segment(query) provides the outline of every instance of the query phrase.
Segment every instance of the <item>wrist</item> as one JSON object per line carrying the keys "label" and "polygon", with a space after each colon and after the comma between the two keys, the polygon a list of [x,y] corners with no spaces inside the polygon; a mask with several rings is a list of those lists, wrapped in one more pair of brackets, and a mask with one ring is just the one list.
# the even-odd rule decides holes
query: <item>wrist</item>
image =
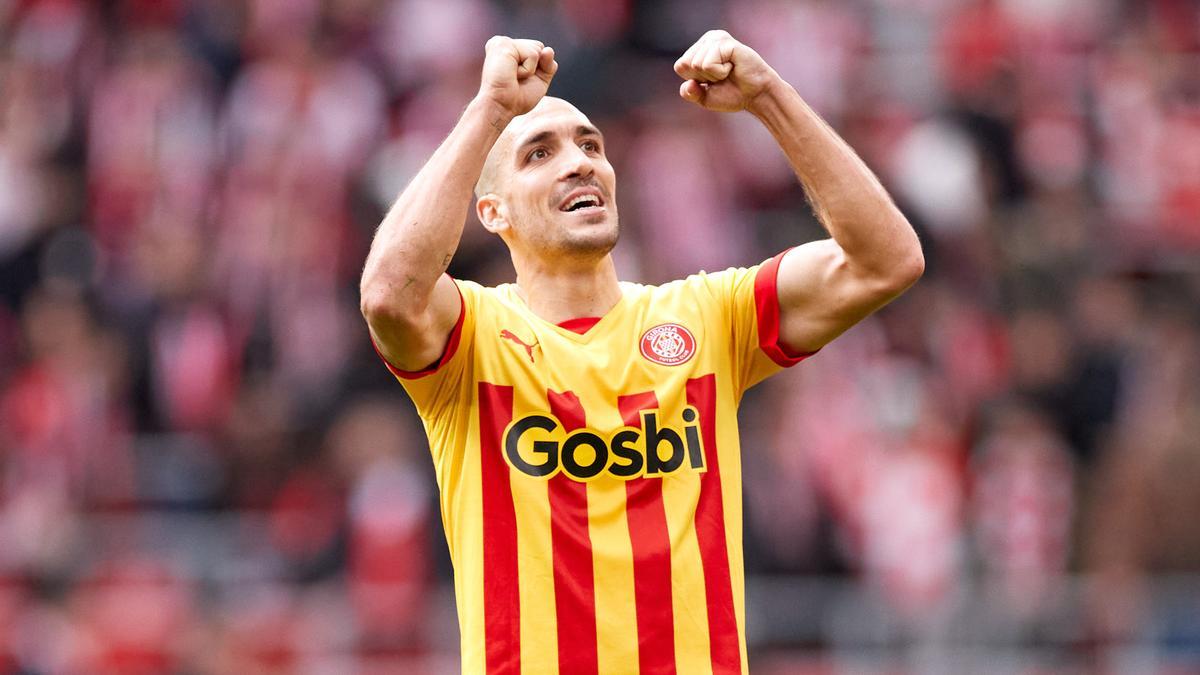
{"label": "wrist", "polygon": [[484,94],[480,93],[467,105],[467,114],[479,115],[498,134],[504,130],[512,120],[515,115],[505,106]]}
{"label": "wrist", "polygon": [[785,98],[789,95],[796,95],[795,90],[776,73],[772,72],[766,83],[760,91],[746,103],[745,110],[764,121],[768,117],[779,111]]}

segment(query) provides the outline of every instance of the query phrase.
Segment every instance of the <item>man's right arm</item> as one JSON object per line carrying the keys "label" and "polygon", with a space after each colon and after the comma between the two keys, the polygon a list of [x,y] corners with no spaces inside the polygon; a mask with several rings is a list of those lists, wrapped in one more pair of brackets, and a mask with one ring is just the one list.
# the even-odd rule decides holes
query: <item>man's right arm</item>
{"label": "man's right arm", "polygon": [[488,41],[480,90],[454,128],[387,213],[375,235],[360,284],[361,309],[378,349],[391,364],[403,370],[418,371],[439,359],[461,310],[461,299],[453,282],[444,273],[460,241],[474,184],[480,177],[488,153],[512,118],[529,110],[543,97],[557,67],[552,50],[535,41],[497,36]]}

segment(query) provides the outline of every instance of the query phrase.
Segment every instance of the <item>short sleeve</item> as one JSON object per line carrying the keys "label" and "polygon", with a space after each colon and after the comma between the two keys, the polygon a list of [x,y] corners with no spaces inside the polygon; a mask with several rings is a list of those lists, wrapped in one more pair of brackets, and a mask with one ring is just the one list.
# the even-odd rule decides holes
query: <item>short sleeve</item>
{"label": "short sleeve", "polygon": [[731,335],[730,354],[737,379],[737,391],[739,396],[751,387],[774,373],[798,363],[812,354],[793,354],[780,340],[780,309],[777,288],[778,266],[787,250],[762,263],[748,268],[733,268],[704,276],[704,282],[719,301]]}
{"label": "short sleeve", "polygon": [[444,408],[455,403],[461,390],[470,379],[476,320],[479,307],[479,287],[472,282],[454,279],[461,300],[460,314],[449,336],[443,353],[435,363],[420,371],[406,371],[399,368],[386,359],[376,345],[376,352],[390,372],[397,378],[415,404],[420,415],[424,418],[436,418]]}

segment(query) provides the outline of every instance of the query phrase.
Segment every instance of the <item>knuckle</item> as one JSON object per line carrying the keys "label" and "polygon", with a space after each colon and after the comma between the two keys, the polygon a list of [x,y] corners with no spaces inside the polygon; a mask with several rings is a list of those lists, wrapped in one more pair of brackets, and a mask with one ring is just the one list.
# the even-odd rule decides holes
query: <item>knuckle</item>
{"label": "knuckle", "polygon": [[508,49],[511,49],[513,42],[509,37],[498,35],[489,39],[486,45],[486,50],[490,52],[502,52]]}

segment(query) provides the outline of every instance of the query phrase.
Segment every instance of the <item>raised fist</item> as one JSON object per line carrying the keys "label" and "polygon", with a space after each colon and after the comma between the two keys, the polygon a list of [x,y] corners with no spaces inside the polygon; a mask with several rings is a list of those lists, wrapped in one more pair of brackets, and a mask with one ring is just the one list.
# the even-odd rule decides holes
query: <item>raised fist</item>
{"label": "raised fist", "polygon": [[539,41],[526,39],[516,39],[497,35],[487,41],[479,95],[484,98],[497,104],[513,116],[524,114],[533,108],[545,95],[558,65],[554,58],[554,51]]}
{"label": "raised fist", "polygon": [[736,40],[725,30],[711,30],[706,33],[677,60],[674,66],[675,72],[686,81],[680,86],[680,97],[710,110],[728,112],[739,111],[751,106],[755,98],[780,76],[754,50]]}

